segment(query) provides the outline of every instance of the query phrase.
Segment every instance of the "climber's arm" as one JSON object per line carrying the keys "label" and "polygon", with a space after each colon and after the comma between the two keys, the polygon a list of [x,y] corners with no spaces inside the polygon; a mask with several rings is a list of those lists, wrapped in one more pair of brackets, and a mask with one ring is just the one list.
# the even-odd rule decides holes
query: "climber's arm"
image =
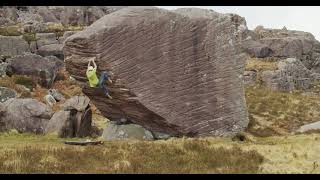
{"label": "climber's arm", "polygon": [[87,69],[89,69],[91,62],[91,60],[89,60],[87,67]]}
{"label": "climber's arm", "polygon": [[93,58],[92,60],[94,67],[95,71],[97,68],[97,66]]}

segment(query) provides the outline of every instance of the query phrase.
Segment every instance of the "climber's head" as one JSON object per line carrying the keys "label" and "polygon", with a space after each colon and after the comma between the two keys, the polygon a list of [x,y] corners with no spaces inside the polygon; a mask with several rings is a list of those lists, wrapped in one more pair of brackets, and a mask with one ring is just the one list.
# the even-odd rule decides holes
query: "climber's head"
{"label": "climber's head", "polygon": [[88,69],[90,71],[92,71],[94,69],[93,66],[89,66]]}

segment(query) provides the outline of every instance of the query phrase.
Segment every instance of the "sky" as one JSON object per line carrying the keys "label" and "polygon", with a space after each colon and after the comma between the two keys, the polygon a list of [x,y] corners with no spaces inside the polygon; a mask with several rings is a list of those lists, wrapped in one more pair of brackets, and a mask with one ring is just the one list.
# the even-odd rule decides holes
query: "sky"
{"label": "sky", "polygon": [[157,7],[171,10],[173,9],[191,7],[210,9],[220,13],[234,13],[246,18],[248,28],[252,30],[258,25],[262,25],[266,28],[271,28],[282,29],[285,25],[288,30],[298,30],[312,33],[318,41],[320,39],[320,6],[157,6]]}

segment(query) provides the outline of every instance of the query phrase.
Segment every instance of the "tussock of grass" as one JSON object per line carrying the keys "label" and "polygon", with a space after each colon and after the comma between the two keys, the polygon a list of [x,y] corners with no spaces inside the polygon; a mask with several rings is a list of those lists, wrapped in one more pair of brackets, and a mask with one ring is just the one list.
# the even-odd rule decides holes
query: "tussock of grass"
{"label": "tussock of grass", "polygon": [[247,131],[257,136],[283,135],[294,131],[303,125],[312,122],[319,121],[320,111],[320,96],[306,96],[302,95],[302,92],[297,91],[292,93],[284,92],[274,91],[262,86],[258,86],[251,87],[246,87],[245,91],[246,95],[247,106],[249,114],[250,123]]}
{"label": "tussock of grass", "polygon": [[[58,142],[58,140],[51,137],[38,137],[43,141],[32,141],[32,135],[20,135],[11,135],[11,143],[8,142],[8,138],[0,134],[0,141],[4,140],[8,143],[0,143],[0,173],[255,173],[259,171],[259,166],[263,161],[263,157],[254,150],[244,151],[237,147],[233,146],[229,148],[217,147],[213,147],[214,143],[204,139],[181,139],[165,141],[157,141],[153,142],[145,141],[123,141],[105,142],[105,144],[100,146],[88,146],[84,147],[65,145]],[[26,142],[17,144],[12,142],[17,142],[20,140]]]}

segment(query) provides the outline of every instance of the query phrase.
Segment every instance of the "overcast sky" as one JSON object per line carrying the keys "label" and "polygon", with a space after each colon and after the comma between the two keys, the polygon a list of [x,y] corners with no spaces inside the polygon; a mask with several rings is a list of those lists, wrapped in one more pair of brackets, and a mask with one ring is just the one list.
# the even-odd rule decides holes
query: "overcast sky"
{"label": "overcast sky", "polygon": [[[218,12],[223,13],[235,13],[245,18],[249,29],[254,29],[257,25],[262,25],[266,28],[282,28],[285,26],[290,30],[299,30],[309,32],[313,34],[317,40],[320,40],[320,6],[193,6],[199,8],[211,9]],[[185,7],[192,7],[192,6],[156,6],[160,8],[171,9],[175,9]]]}

